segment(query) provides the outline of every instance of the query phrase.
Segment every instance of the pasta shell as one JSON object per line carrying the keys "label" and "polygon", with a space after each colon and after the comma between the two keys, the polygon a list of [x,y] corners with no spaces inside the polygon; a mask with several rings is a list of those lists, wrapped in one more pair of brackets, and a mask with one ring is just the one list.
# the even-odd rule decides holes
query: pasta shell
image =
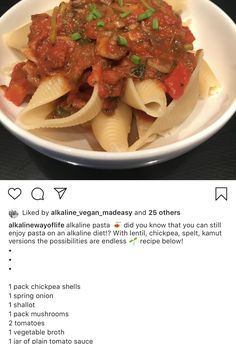
{"label": "pasta shell", "polygon": [[52,112],[55,107],[54,101],[58,99],[70,91],[70,87],[66,79],[59,75],[55,75],[42,81],[25,110],[21,113],[17,119],[18,124],[25,129],[52,128],[69,127],[87,122],[94,118],[100,111],[102,107],[102,101],[98,95],[98,89],[96,85],[91,97],[87,104],[83,108],[69,116],[63,118],[47,119],[48,115]]}
{"label": "pasta shell", "polygon": [[178,13],[180,13],[184,11],[186,7],[187,3],[187,0],[166,0],[167,3],[171,6],[172,6],[173,10]]}
{"label": "pasta shell", "polygon": [[28,36],[30,32],[30,23],[27,23],[10,32],[3,35],[3,39],[6,44],[11,48],[17,49],[17,50],[21,51],[21,49],[27,46],[28,42]]}
{"label": "pasta shell", "polygon": [[53,101],[59,98],[69,92],[71,88],[70,86],[64,77],[59,74],[54,76],[45,78],[40,84],[36,91],[32,97],[28,105],[25,110],[25,113],[37,107]]}
{"label": "pasta shell", "polygon": [[141,110],[153,117],[161,117],[165,112],[167,104],[166,96],[164,91],[158,82],[153,80],[135,81],[128,79],[127,82],[123,98],[123,102],[133,107],[133,108]]}
{"label": "pasta shell", "polygon": [[200,69],[199,76],[200,95],[201,96],[199,97],[204,99],[208,97],[216,94],[220,92],[221,86],[219,82],[211,69],[208,64],[204,59]]}
{"label": "pasta shell", "polygon": [[153,123],[155,119],[152,117],[144,114],[135,113],[136,124],[138,132],[139,137],[142,137],[146,132],[152,124]]}
{"label": "pasta shell", "polygon": [[112,115],[107,115],[101,112],[93,119],[92,124],[92,128],[94,135],[98,142],[105,151],[112,152],[120,152],[127,151],[128,147],[128,136],[130,129],[132,114],[130,107],[123,103],[120,103]]}
{"label": "pasta shell", "polygon": [[[28,36],[30,32],[31,21],[18,27],[12,31],[9,32],[4,34],[3,37],[4,42],[11,48],[13,48],[20,51],[27,46],[28,42]],[[52,14],[52,10],[45,12],[50,15]]]}
{"label": "pasta shell", "polygon": [[198,58],[198,63],[194,71],[182,97],[177,100],[171,102],[167,109],[165,116],[161,118],[156,119],[144,135],[132,145],[129,149],[131,151],[135,151],[139,149],[147,143],[150,142],[149,138],[155,134],[161,134],[166,131],[182,123],[193,110],[199,98],[199,83],[198,79],[199,71],[201,66],[203,55],[203,51],[201,50],[197,52]]}

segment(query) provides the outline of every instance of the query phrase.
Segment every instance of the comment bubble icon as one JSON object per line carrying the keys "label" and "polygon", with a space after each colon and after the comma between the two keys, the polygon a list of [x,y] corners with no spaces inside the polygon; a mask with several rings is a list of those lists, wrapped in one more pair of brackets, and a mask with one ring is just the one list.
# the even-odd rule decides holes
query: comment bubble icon
{"label": "comment bubble icon", "polygon": [[31,195],[33,199],[38,201],[43,200],[44,200],[44,193],[43,189],[42,189],[38,187],[34,188],[31,192]]}

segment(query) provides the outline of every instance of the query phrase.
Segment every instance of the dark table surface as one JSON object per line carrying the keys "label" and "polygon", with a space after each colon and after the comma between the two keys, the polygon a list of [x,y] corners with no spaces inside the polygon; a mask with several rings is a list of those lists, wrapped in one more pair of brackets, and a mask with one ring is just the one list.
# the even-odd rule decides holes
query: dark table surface
{"label": "dark table surface", "polygon": [[[43,179],[68,180],[77,179],[127,179],[131,180],[138,179],[166,179],[170,180],[183,179],[236,179],[236,116],[234,116],[221,131],[216,134],[215,136],[192,151],[182,156],[162,164],[131,170],[114,171],[108,170],[97,170],[76,166],[72,166],[49,158],[31,149],[19,141],[9,133],[0,125],[0,180],[19,179],[26,180]],[[232,19],[236,20],[235,3],[223,0],[214,0],[215,3],[231,16]],[[7,0],[0,3],[0,15],[17,2],[16,0]]]}

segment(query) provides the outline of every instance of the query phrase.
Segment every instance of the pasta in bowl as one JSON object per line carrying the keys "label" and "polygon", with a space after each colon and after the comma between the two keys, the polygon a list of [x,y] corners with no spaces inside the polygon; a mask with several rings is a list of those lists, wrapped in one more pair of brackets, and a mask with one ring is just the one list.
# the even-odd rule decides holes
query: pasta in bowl
{"label": "pasta in bowl", "polygon": [[[101,1],[93,2],[72,0],[69,2],[55,3],[55,7],[49,12],[41,11],[32,16],[31,22],[22,25],[6,34],[4,38],[7,45],[23,54],[26,59],[15,66],[8,86],[3,87],[6,98],[17,105],[28,102],[15,118],[17,126],[29,131],[38,137],[46,137],[55,144],[53,137],[68,133],[68,137],[73,134],[93,136],[92,147],[100,156],[118,154],[117,160],[142,152],[133,152],[142,149],[146,152],[148,147],[172,136],[169,131],[184,123],[198,103],[199,95],[206,97],[211,92],[219,91],[220,86],[212,71],[203,59],[203,51],[194,49],[193,43],[195,39],[192,32],[182,21],[179,14],[181,1],[172,1],[171,6],[163,1]],[[67,138],[64,142],[68,152],[71,142]],[[100,152],[102,148],[108,152]],[[86,150],[85,155],[91,153]]]}

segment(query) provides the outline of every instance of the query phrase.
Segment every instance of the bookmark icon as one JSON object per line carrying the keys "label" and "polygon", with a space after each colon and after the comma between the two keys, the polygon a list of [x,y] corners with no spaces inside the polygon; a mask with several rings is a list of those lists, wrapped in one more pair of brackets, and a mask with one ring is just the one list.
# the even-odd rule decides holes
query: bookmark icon
{"label": "bookmark icon", "polygon": [[61,200],[67,190],[67,188],[54,188],[54,189],[58,194],[60,200]]}
{"label": "bookmark icon", "polygon": [[216,187],[215,190],[215,200],[217,201],[221,198],[225,200],[226,202],[228,199],[228,188],[226,187]]}

